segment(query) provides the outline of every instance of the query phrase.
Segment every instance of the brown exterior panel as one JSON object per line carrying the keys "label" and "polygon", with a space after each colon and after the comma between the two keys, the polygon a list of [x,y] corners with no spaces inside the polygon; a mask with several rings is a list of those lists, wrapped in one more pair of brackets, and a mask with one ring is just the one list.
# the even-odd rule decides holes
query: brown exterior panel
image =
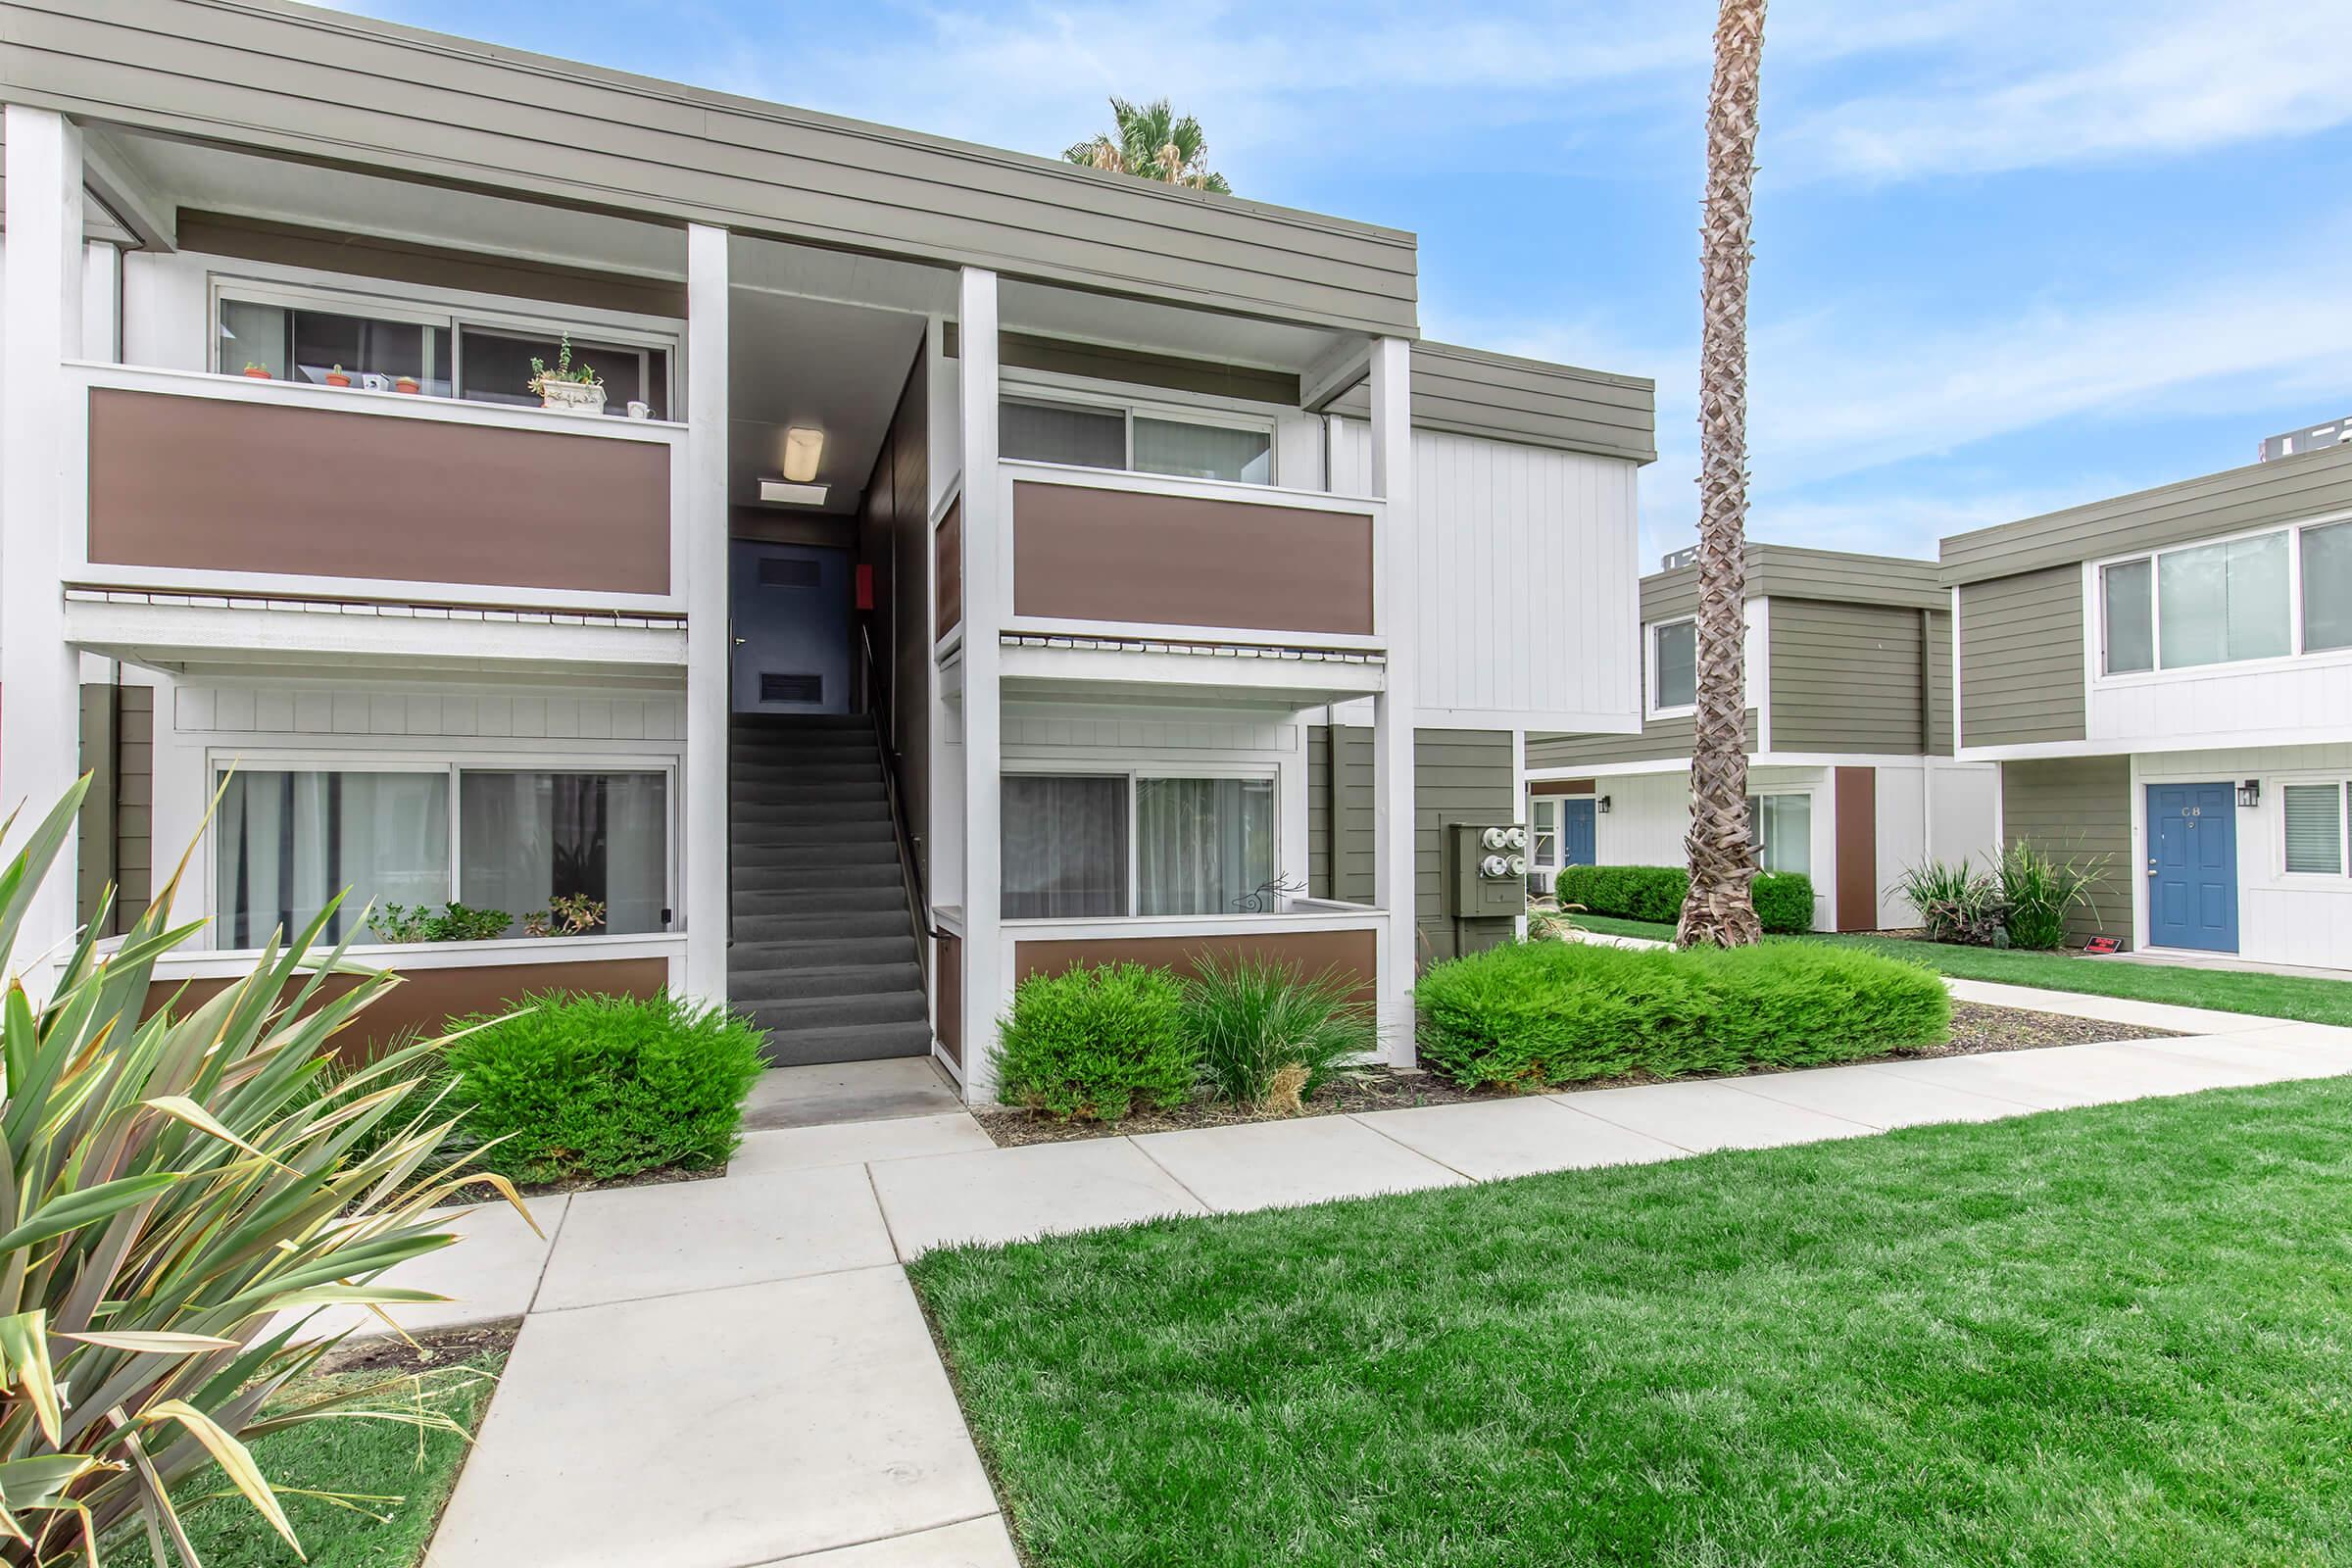
{"label": "brown exterior panel", "polygon": [[1878,927],[1878,886],[1876,860],[1876,769],[1868,766],[1842,766],[1835,768],[1836,800],[1836,825],[1835,920],[1838,931],[1869,931]]}
{"label": "brown exterior panel", "polygon": [[88,559],[112,564],[652,595],[670,591],[670,452],[659,443],[236,400],[92,388],[89,407]]}
{"label": "brown exterior panel", "polygon": [[1039,617],[1367,636],[1374,631],[1374,520],[1370,514],[1021,481],[1014,486],[1015,612]]}
{"label": "brown exterior panel", "polygon": [[1169,967],[1190,976],[1203,957],[1256,957],[1294,965],[1309,978],[1331,969],[1355,980],[1354,998],[1368,1004],[1377,998],[1377,932],[1369,930],[1251,932],[1205,936],[1104,936],[1085,939],[1015,940],[1015,981],[1039,974],[1059,974],[1075,966],[1124,962]]}
{"label": "brown exterior panel", "polygon": [[[342,1056],[364,1058],[405,1032],[439,1033],[449,1018],[509,1006],[527,994],[560,991],[651,998],[668,985],[668,962],[660,958],[623,958],[601,960],[424,968],[402,971],[404,982],[363,1012],[337,1038]],[[158,1010],[184,987],[186,994],[177,1010],[182,1015],[235,983],[222,978],[151,983],[142,1011],[142,1018]],[[330,977],[321,988],[328,998],[345,994],[357,981],[356,977]]]}
{"label": "brown exterior panel", "polygon": [[935,937],[935,987],[936,991],[934,1035],[950,1060],[960,1066],[963,1061],[961,1031],[963,997],[963,964],[960,936],[941,930]]}
{"label": "brown exterior panel", "polygon": [[1596,780],[1589,778],[1541,781],[1531,781],[1528,786],[1530,797],[1572,796],[1589,796],[1596,793]]}
{"label": "brown exterior panel", "polygon": [[960,529],[960,499],[953,501],[937,526],[935,544],[936,611],[935,637],[942,640],[962,621],[963,579]]}

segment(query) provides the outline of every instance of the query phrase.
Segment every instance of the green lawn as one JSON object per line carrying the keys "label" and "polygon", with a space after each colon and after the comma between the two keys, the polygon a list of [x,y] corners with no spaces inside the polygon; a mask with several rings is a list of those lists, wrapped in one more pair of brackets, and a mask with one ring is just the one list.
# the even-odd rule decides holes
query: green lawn
{"label": "green lawn", "polygon": [[1682,1565],[1686,1568],[1806,1565],[2297,1565],[2352,1562],[2352,1082],[2262,1088],[1280,1211],[930,1254],[911,1267],[1031,1566]]}
{"label": "green lawn", "polygon": [[[452,1433],[375,1419],[333,1419],[264,1436],[251,1445],[257,1463],[279,1494],[312,1568],[411,1568],[419,1563],[466,1456],[468,1444]],[[370,1410],[426,1408],[473,1430],[485,1412],[505,1356],[501,1351],[412,1376],[383,1372],[353,1372],[300,1382],[285,1391],[286,1402],[307,1401],[341,1389],[383,1389],[353,1408]],[[240,1496],[220,1496],[226,1484],[217,1471],[197,1475],[177,1495],[189,1537],[205,1568],[303,1568],[299,1559]],[[143,1536],[108,1552],[109,1561],[147,1561]],[[337,1493],[355,1498],[349,1508],[304,1493]]]}
{"label": "green lawn", "polygon": [[[1994,950],[1872,937],[1817,934],[1769,940],[1817,941],[1856,946],[1928,966],[1949,976],[2348,1026],[2352,1026],[2352,983],[2318,978],[2203,969],[2131,961],[2119,962],[2068,954]],[[1576,924],[1597,932],[1671,941],[1675,928],[1658,923],[1578,914]]]}

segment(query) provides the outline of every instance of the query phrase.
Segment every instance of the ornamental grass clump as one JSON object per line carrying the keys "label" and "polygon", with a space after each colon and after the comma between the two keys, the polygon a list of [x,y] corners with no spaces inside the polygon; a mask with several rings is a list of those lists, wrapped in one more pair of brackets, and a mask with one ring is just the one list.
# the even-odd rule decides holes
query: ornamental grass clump
{"label": "ornamental grass clump", "polygon": [[2057,860],[2023,840],[2006,848],[1999,865],[1999,880],[2010,946],[2031,951],[2054,951],[2065,944],[2067,922],[2076,909],[2084,906],[2108,868],[2107,857],[2093,857],[2086,860]]}
{"label": "ornamental grass clump", "polygon": [[[372,1283],[383,1270],[454,1243],[427,1215],[478,1184],[515,1200],[504,1178],[456,1163],[418,1175],[450,1128],[423,1084],[441,1041],[418,1043],[330,1079],[335,1035],[399,982],[314,947],[336,911],[332,904],[290,943],[274,933],[247,972],[200,1002],[183,994],[142,1020],[157,962],[201,926],[170,922],[185,859],[111,955],[95,948],[105,908],[67,956],[40,1004],[12,976],[0,1011],[0,1565],[77,1562],[96,1568],[119,1528],[154,1560],[197,1564],[172,1492],[206,1468],[218,1469],[217,1494],[300,1549],[285,1511],[246,1441],[337,1416],[348,1397],[273,1405],[286,1384],[309,1371],[332,1342],[295,1343],[312,1309],[437,1300],[433,1294]],[[0,876],[0,972],[15,974],[13,948],[38,887],[75,825],[86,778],[32,832]],[[24,970],[48,976],[47,958],[25,956]]]}
{"label": "ornamental grass clump", "polygon": [[1919,914],[1924,934],[1933,941],[1950,944],[2007,948],[2010,944],[2006,919],[2008,911],[1998,879],[1990,872],[1975,868],[1966,857],[1954,863],[1930,858],[1905,870],[1896,887]]}
{"label": "ornamental grass clump", "polygon": [[1421,1058],[1425,1066],[1464,1088],[1493,1085],[1531,1088],[1634,1075],[1659,1078],[1858,1060],[1939,1042],[1949,1033],[1949,1002],[1940,980],[1927,969],[1858,951],[1800,943],[1775,943],[1740,949],[1634,950],[1574,943],[1513,943],[1434,968],[1417,987]]}
{"label": "ornamental grass clump", "polygon": [[737,1147],[743,1099],[764,1068],[761,1034],[754,1025],[718,1006],[700,1006],[665,991],[648,999],[617,995],[550,993],[526,998],[508,1013],[461,1021],[467,1031],[448,1051],[453,1102],[464,1107],[463,1134],[489,1145],[483,1157],[493,1167],[521,1182],[608,1181],[662,1168],[700,1169],[725,1162]]}
{"label": "ornamental grass clump", "polygon": [[1373,1007],[1356,997],[1356,982],[1332,969],[1307,979],[1298,965],[1245,956],[1200,958],[1193,978],[1182,982],[1182,1025],[1200,1053],[1203,1079],[1214,1098],[1269,1111],[1294,1113],[1324,1085],[1339,1066],[1375,1051],[1378,1037]]}
{"label": "ornamental grass clump", "polygon": [[1139,1104],[1169,1109],[1186,1102],[1200,1073],[1200,1054],[1182,1026],[1183,992],[1172,972],[1130,962],[1096,966],[1079,965],[1056,975],[1031,975],[1017,985],[1011,1013],[1002,1021],[995,1054],[1000,1097],[1006,1102],[1065,1118],[1118,1121]]}

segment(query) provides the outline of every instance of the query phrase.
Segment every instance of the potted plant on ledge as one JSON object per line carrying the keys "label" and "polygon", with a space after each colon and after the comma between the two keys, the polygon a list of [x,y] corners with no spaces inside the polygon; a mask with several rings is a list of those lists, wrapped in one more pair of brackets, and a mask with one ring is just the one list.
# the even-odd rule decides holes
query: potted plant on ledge
{"label": "potted plant on ledge", "polygon": [[561,341],[558,360],[552,368],[536,357],[531,362],[533,375],[527,387],[541,395],[543,409],[574,414],[601,415],[606,402],[606,391],[597,372],[585,363],[574,366],[567,332]]}
{"label": "potted plant on ledge", "polygon": [[334,388],[349,388],[352,384],[351,375],[337,363],[324,375],[324,385]]}
{"label": "potted plant on ledge", "polygon": [[272,379],[270,371],[264,366],[257,362],[248,362],[244,366],[242,373],[246,378]]}

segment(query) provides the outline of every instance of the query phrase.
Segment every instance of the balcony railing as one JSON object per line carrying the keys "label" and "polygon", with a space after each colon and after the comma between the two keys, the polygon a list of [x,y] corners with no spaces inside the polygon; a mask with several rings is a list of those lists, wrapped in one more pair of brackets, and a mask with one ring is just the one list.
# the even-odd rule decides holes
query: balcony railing
{"label": "balcony railing", "polygon": [[1009,548],[1001,552],[1010,631],[1089,630],[1161,637],[1176,629],[1219,640],[1375,650],[1385,644],[1380,539],[1384,510],[1377,500],[1241,484],[1007,461],[1000,466]]}
{"label": "balcony railing", "polygon": [[68,580],[100,586],[226,595],[298,595],[554,609],[683,611],[683,426],[227,376],[86,364],[67,367],[77,447],[68,486]]}

